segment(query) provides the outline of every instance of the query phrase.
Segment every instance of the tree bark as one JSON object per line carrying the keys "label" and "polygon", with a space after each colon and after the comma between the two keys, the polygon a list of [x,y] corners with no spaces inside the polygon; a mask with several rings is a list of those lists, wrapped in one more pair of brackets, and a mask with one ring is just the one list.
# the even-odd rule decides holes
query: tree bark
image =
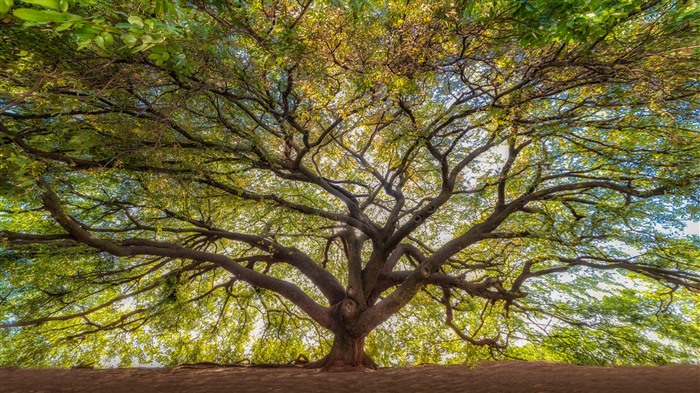
{"label": "tree bark", "polygon": [[358,305],[356,301],[348,297],[333,308],[333,314],[335,321],[333,326],[334,340],[329,354],[319,360],[306,365],[307,368],[320,368],[324,371],[363,371],[369,369],[375,369],[379,367],[364,351],[365,336],[370,332],[364,329],[360,329],[357,322],[360,312]]}
{"label": "tree bark", "polygon": [[328,355],[317,361],[306,364],[305,368],[319,368],[323,371],[337,372],[338,371],[365,371],[369,369],[376,369],[379,367],[364,350],[364,337],[353,337],[349,335],[336,333],[334,339],[332,347]]}

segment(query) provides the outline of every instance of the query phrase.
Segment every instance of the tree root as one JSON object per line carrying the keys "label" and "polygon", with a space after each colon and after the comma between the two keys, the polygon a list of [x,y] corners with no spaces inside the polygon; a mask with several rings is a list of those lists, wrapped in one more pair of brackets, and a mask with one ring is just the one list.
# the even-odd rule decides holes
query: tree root
{"label": "tree root", "polygon": [[340,360],[331,360],[330,355],[327,355],[318,360],[304,364],[302,367],[306,369],[320,369],[324,372],[333,372],[364,371],[375,370],[379,368],[378,364],[371,359],[367,354],[364,354],[362,364],[349,364]]}

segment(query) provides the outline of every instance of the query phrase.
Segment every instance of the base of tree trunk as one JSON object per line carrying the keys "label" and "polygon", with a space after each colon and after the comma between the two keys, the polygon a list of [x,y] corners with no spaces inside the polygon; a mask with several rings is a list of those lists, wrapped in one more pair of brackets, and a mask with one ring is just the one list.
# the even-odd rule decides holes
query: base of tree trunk
{"label": "base of tree trunk", "polygon": [[324,372],[346,372],[369,371],[378,369],[378,365],[365,353],[363,356],[362,362],[358,364],[354,362],[348,362],[342,359],[334,358],[333,360],[329,354],[318,360],[304,364],[303,368],[314,369],[320,369]]}
{"label": "base of tree trunk", "polygon": [[365,335],[359,335],[346,327],[354,325],[357,319],[357,303],[351,299],[347,299],[337,304],[335,309],[339,316],[337,325],[340,327],[334,331],[334,337],[332,346],[329,353],[323,358],[317,361],[309,363],[304,367],[311,368],[319,368],[323,371],[360,371],[373,370],[379,367],[364,350],[365,339]]}

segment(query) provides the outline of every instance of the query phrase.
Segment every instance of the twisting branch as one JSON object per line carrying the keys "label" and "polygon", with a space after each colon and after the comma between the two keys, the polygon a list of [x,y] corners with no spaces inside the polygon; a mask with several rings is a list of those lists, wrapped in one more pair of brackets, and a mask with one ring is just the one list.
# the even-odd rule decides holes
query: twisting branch
{"label": "twisting branch", "polygon": [[[454,323],[453,316],[453,309],[451,303],[451,290],[448,288],[443,288],[443,296],[439,301],[444,305],[446,314],[445,319],[445,324],[449,327],[462,339],[474,345],[481,346],[486,346],[503,349],[505,346],[499,343],[500,334],[495,338],[485,338],[478,340],[473,337],[473,335],[467,335]],[[481,317],[483,326],[483,314],[486,309],[483,310]],[[479,328],[478,327],[474,333],[478,332]]]}
{"label": "twisting branch", "polygon": [[321,306],[294,284],[245,268],[226,256],[188,249],[173,243],[160,242],[136,238],[122,240],[118,242],[101,239],[88,232],[62,209],[58,196],[46,181],[39,179],[38,184],[43,188],[42,201],[44,206],[51,214],[54,219],[76,240],[90,246],[119,257],[126,257],[140,255],[150,255],[167,257],[182,258],[205,262],[212,262],[234,274],[237,278],[252,285],[270,290],[283,296],[302,309],[321,325],[330,329],[332,324],[328,309]]}

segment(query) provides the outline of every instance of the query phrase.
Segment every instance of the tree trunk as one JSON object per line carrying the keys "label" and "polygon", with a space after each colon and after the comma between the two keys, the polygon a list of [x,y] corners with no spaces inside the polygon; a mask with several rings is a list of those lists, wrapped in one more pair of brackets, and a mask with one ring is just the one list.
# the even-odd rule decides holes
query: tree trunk
{"label": "tree trunk", "polygon": [[364,371],[368,369],[377,369],[378,365],[364,352],[364,337],[360,338],[341,333],[336,333],[330,353],[323,358],[314,362],[309,363],[304,367],[311,368],[320,368],[324,371]]}
{"label": "tree trunk", "polygon": [[334,334],[334,340],[330,353],[320,360],[307,364],[306,367],[311,368],[320,368],[324,371],[363,371],[367,369],[375,369],[379,366],[364,352],[364,340],[367,333],[364,329],[359,329],[356,324],[359,313],[357,303],[349,298],[347,298],[336,305],[334,314],[336,318],[336,322],[333,330]]}

